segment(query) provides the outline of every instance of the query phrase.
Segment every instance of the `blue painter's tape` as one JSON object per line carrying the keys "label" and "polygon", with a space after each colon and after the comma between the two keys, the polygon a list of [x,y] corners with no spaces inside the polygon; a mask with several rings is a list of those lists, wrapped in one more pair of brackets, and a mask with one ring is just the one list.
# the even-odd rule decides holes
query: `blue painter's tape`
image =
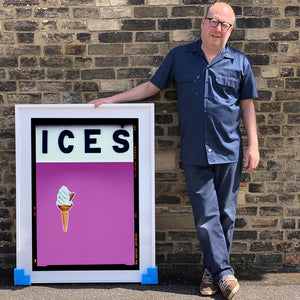
{"label": "blue painter's tape", "polygon": [[25,275],[24,269],[19,269],[15,268],[14,271],[14,285],[31,285],[31,280],[30,275]]}
{"label": "blue painter's tape", "polygon": [[141,283],[144,284],[158,284],[158,271],[157,266],[154,268],[147,268],[147,274],[143,274]]}

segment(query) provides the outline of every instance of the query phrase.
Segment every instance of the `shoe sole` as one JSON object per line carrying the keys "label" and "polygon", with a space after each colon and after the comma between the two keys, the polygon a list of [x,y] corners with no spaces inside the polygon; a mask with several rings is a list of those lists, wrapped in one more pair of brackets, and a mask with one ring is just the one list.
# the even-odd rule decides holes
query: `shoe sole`
{"label": "shoe sole", "polygon": [[210,296],[216,294],[218,291],[218,289],[214,291],[202,291],[200,290],[201,295],[206,296]]}
{"label": "shoe sole", "polygon": [[239,285],[238,281],[237,284],[233,290],[232,291],[227,298],[229,300],[231,300],[238,291],[240,286]]}
{"label": "shoe sole", "polygon": [[[202,282],[203,278],[202,278],[199,291],[200,291],[200,294],[204,296],[210,296],[215,294],[219,291],[219,287],[216,285],[214,285],[215,287],[214,291],[213,289],[209,290],[201,289]],[[204,275],[207,271],[209,273],[207,269],[205,269],[204,271]],[[211,279],[212,281],[212,278]]]}

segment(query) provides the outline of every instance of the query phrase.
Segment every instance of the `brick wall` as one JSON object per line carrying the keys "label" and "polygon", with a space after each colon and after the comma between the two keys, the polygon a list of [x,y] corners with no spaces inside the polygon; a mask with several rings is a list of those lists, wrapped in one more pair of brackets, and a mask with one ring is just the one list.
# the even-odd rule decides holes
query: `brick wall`
{"label": "brick wall", "polygon": [[[149,79],[170,49],[178,45],[197,40],[199,36],[200,23],[208,5],[215,2],[210,0],[0,0],[0,123],[0,280],[12,280],[12,271],[15,266],[15,164],[14,141],[14,103],[85,103],[90,100],[125,90]],[[249,271],[259,267],[268,271],[299,271],[300,253],[300,137],[300,43],[299,39],[300,17],[300,0],[233,0],[228,2],[233,5],[237,16],[237,25],[232,34],[230,44],[246,53],[251,59],[259,91],[259,98],[256,102],[261,159],[258,169],[251,174],[244,174],[239,197],[236,227],[232,251],[232,260],[237,270]],[[175,86],[170,87],[147,101],[156,102],[156,200],[157,262],[161,281],[199,282],[201,254],[194,228],[192,215],[179,156],[179,143]]]}

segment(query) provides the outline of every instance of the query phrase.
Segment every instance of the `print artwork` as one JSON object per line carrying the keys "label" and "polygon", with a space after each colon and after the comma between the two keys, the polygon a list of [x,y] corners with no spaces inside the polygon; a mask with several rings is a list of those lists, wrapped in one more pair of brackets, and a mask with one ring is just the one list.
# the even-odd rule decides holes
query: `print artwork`
{"label": "print artwork", "polygon": [[86,123],[82,120],[74,119],[67,121],[37,119],[33,122],[34,142],[33,162],[32,166],[34,179],[33,188],[33,269],[38,270],[110,269],[137,269],[139,264],[138,249],[138,194],[137,181],[138,177],[136,132],[137,128],[135,120],[124,120],[119,124],[120,120],[108,121],[93,120]]}

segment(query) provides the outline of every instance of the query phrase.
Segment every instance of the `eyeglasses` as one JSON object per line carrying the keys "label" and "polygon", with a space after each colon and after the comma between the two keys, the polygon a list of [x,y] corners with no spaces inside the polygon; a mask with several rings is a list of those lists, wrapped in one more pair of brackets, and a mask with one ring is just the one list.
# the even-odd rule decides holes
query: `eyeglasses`
{"label": "eyeglasses", "polygon": [[228,31],[233,25],[227,22],[221,22],[214,18],[206,18],[208,17],[204,18],[210,21],[209,22],[210,26],[215,27],[217,27],[220,23],[221,25],[221,29],[224,31]]}

